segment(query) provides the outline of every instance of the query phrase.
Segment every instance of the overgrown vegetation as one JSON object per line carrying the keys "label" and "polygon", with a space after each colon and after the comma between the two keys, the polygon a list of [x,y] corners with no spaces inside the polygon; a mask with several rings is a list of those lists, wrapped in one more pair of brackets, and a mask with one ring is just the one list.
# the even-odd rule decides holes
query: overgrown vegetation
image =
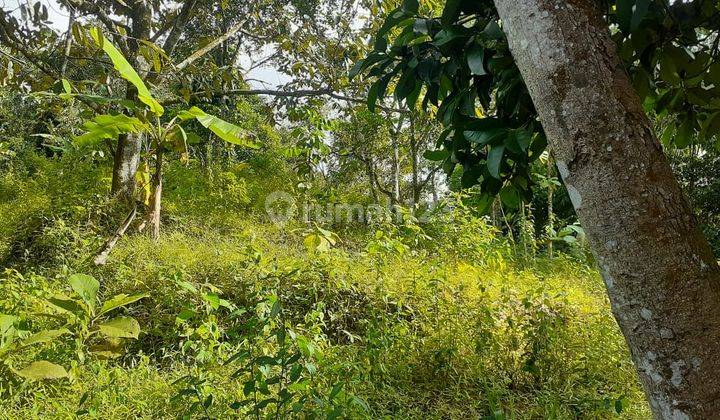
{"label": "overgrown vegetation", "polygon": [[[13,170],[2,176],[3,209],[21,208],[26,231],[15,229],[18,218],[3,218],[4,267],[0,310],[3,314],[3,411],[8,418],[88,416],[95,417],[238,416],[283,417],[289,415],[371,417],[529,417],[610,416],[643,417],[646,411],[622,338],[608,310],[598,274],[582,259],[565,255],[531,260],[458,201],[451,213],[436,213],[427,224],[375,222],[363,230],[335,227],[340,240],[324,249],[315,249],[301,220],[276,226],[257,210],[226,202],[229,178],[255,200],[263,200],[251,193],[277,181],[254,175],[260,164],[250,162],[239,174],[219,165],[201,170],[172,163],[167,171],[168,185],[176,185],[167,196],[166,234],[157,243],[142,235],[124,238],[105,267],[96,267],[88,258],[101,244],[106,227],[94,220],[112,220],[103,210],[103,189],[92,159],[71,154],[48,159],[28,152]],[[101,285],[94,319],[57,304],[58,295],[73,296],[71,279],[79,273],[93,275]],[[120,294],[138,297],[108,315],[137,320],[140,330],[136,340],[123,333],[106,343],[93,325],[106,321],[99,302],[117,301]],[[28,373],[27,367],[43,359],[64,371]],[[73,185],[84,185],[83,208],[79,208]],[[56,331],[38,341],[37,332]],[[77,297],[73,304],[86,307],[88,303]],[[23,203],[44,203],[33,209]],[[23,351],[7,352],[18,344]],[[196,195],[198,184],[205,194]]]}
{"label": "overgrown vegetation", "polygon": [[[519,418],[650,418],[649,408],[581,227],[547,145],[544,130],[510,51],[493,2],[388,0],[242,1],[99,1],[57,0],[70,17],[67,28],[56,28],[43,1],[0,13],[0,418],[458,418],[504,419]],[[710,2],[608,1],[603,14],[672,163],[714,248],[720,249],[716,134],[720,128],[716,107],[718,38],[713,29],[719,12]],[[255,71],[271,67],[270,74],[291,80],[271,90]]]}

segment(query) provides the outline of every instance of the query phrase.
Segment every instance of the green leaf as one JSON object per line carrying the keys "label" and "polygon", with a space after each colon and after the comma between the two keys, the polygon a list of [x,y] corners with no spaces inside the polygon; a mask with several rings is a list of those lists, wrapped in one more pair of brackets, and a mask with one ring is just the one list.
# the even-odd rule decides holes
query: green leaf
{"label": "green leaf", "polygon": [[116,338],[132,338],[137,339],[140,332],[140,327],[138,322],[134,318],[128,317],[118,317],[100,324],[97,327],[99,331],[107,337]]}
{"label": "green leaf", "polygon": [[636,0],[617,0],[616,7],[616,14],[619,27],[623,32],[628,32],[630,28],[632,19],[633,11],[633,7]]}
{"label": "green leaf", "polygon": [[415,110],[418,99],[421,92],[422,87],[422,83],[416,83],[413,91],[408,94],[405,99],[407,109],[411,110]]}
{"label": "green leaf", "polygon": [[61,80],[65,93],[70,94],[72,93],[72,87],[69,81],[68,80],[63,78]]}
{"label": "green leaf", "polygon": [[71,312],[69,313],[77,314],[86,311],[79,303],[74,300],[65,297],[59,296],[47,298],[47,301],[51,306],[62,311]]}
{"label": "green leaf", "polygon": [[145,130],[147,126],[137,118],[122,114],[116,115],[98,115],[91,121],[84,122],[83,128],[88,132],[80,136],[74,138],[74,143],[79,146],[93,145],[103,139],[116,139],[119,134],[124,133],[137,132]]}
{"label": "green leaf", "polygon": [[692,143],[694,131],[692,118],[688,118],[680,124],[677,130],[674,137],[673,142],[675,146],[681,149],[687,147]]}
{"label": "green leaf", "polygon": [[197,314],[193,311],[189,309],[182,309],[178,315],[177,315],[175,320],[176,324],[181,324],[187,321],[196,315]]}
{"label": "green leaf", "polygon": [[387,38],[383,37],[378,37],[375,42],[374,45],[374,50],[377,51],[384,52],[387,48]]}
{"label": "green leaf", "polygon": [[412,13],[417,13],[419,8],[419,4],[418,0],[404,0],[403,3],[402,7],[404,11]]}
{"label": "green leaf", "polygon": [[316,249],[320,249],[323,243],[322,239],[319,235],[315,234],[312,234],[308,235],[304,238],[303,243],[307,250],[311,251]]}
{"label": "green leaf", "polygon": [[487,74],[487,73],[484,67],[484,48],[481,46],[476,44],[469,49],[466,54],[467,56],[467,62],[471,72],[474,75],[483,75]]}
{"label": "green leaf", "polygon": [[129,304],[137,301],[150,295],[146,294],[138,294],[134,295],[120,294],[115,296],[109,300],[103,303],[102,307],[99,314],[101,315],[120,307],[125,306]]}
{"label": "green leaf", "polygon": [[121,340],[117,339],[108,339],[108,340],[98,344],[93,345],[89,347],[89,351],[93,353],[96,356],[102,359],[114,359],[120,357],[124,354],[124,349],[122,345]]}
{"label": "green leaf", "polygon": [[241,128],[237,126],[205,112],[197,107],[193,106],[190,110],[182,111],[177,115],[183,120],[194,118],[202,125],[211,131],[220,138],[230,143],[253,149],[260,148],[256,143],[245,138],[245,131]]}
{"label": "green leaf", "polygon": [[343,384],[342,383],[338,383],[334,385],[329,395],[329,400],[332,401],[340,392],[343,386]]}
{"label": "green leaf", "polygon": [[375,109],[378,96],[379,84],[380,86],[381,81],[379,80],[373,84],[369,90],[367,99],[367,103],[368,109],[373,113]]}
{"label": "green leaf", "polygon": [[401,77],[398,82],[395,89],[395,95],[398,100],[401,100],[406,98],[412,93],[415,88],[416,83],[416,79],[414,73],[411,69],[406,69]]}
{"label": "green leaf", "polygon": [[60,336],[71,332],[67,329],[63,328],[62,329],[48,330],[41,331],[37,333],[31,335],[26,338],[22,341],[22,345],[26,346],[34,344],[41,343],[49,342]]}
{"label": "green leaf", "polygon": [[461,186],[464,188],[469,188],[476,184],[477,184],[478,180],[482,174],[482,167],[475,165],[470,167],[463,170],[461,178]]}
{"label": "green leaf", "polygon": [[471,142],[479,144],[481,146],[488,144],[501,137],[507,134],[507,129],[503,128],[498,128],[485,131],[464,131],[463,133],[466,139]]}
{"label": "green leaf", "polygon": [[115,69],[119,72],[120,76],[134,85],[138,92],[138,99],[149,107],[152,112],[158,116],[163,115],[164,111],[163,107],[152,97],[149,90],[135,70],[121,53],[116,48],[112,43],[107,41],[101,31],[97,28],[91,28],[89,32],[99,47],[106,53],[113,63]]}
{"label": "green leaf", "polygon": [[350,71],[348,76],[351,81],[354,77],[355,77],[363,70],[364,66],[365,60],[358,60],[354,65]]}
{"label": "green leaf", "polygon": [[483,32],[484,35],[491,39],[503,39],[504,34],[497,21],[493,20],[488,23],[484,29]]}
{"label": "green leaf", "polygon": [[18,318],[16,316],[4,314],[0,314],[0,336],[5,336],[13,327]]}
{"label": "green leaf", "polygon": [[642,21],[647,14],[648,10],[651,0],[635,0],[635,4],[633,10],[630,25],[630,31],[632,32],[636,30],[639,26]]}
{"label": "green leaf", "polygon": [[243,392],[244,396],[247,396],[251,394],[255,389],[255,380],[245,381],[243,388]]}
{"label": "green leaf", "polygon": [[433,40],[433,44],[439,47],[447,44],[463,36],[463,34],[454,28],[447,28],[449,29],[444,29],[438,32],[435,36]]}
{"label": "green leaf", "polygon": [[376,35],[378,37],[383,37],[393,28],[403,21],[411,16],[411,14],[399,7],[390,12],[384,23],[378,31]]}
{"label": "green leaf", "polygon": [[446,150],[427,150],[423,153],[423,157],[428,160],[433,161],[442,161],[448,157],[449,157],[450,153]]}
{"label": "green leaf", "polygon": [[532,133],[524,129],[518,129],[516,130],[509,130],[507,137],[505,139],[505,144],[507,148],[511,153],[520,154],[525,152],[529,146],[532,139]]}
{"label": "green leaf", "polygon": [[670,147],[672,144],[672,140],[675,133],[675,128],[676,130],[675,124],[671,122],[667,125],[662,134],[660,138],[660,139],[662,143],[665,147]]}
{"label": "green leaf", "polygon": [[281,304],[279,300],[276,300],[273,304],[272,308],[271,309],[270,318],[275,318],[280,312],[282,308]]}
{"label": "green leaf", "polygon": [[678,73],[678,69],[676,65],[675,58],[677,58],[677,54],[675,54],[676,49],[670,48],[665,48],[660,62],[660,69],[659,73],[661,78],[672,85],[679,85],[682,80]]}
{"label": "green leaf", "polygon": [[505,145],[503,144],[501,145],[494,145],[491,149],[488,154],[487,163],[488,170],[491,175],[496,179],[500,179],[500,169],[503,157],[505,150]]}
{"label": "green leaf", "polygon": [[74,274],[69,277],[68,281],[73,290],[87,303],[90,308],[94,308],[96,303],[97,295],[100,285],[98,281],[92,276],[81,274]]}
{"label": "green leaf", "polygon": [[521,200],[519,192],[513,185],[507,185],[501,189],[499,193],[499,196],[502,202],[507,206],[511,208],[517,208]]}
{"label": "green leaf", "polygon": [[460,12],[460,6],[461,0],[447,0],[444,8],[442,13],[441,20],[442,24],[447,26],[454,22],[459,16]]}
{"label": "green leaf", "polygon": [[62,366],[43,360],[34,362],[25,368],[16,372],[19,376],[32,380],[39,380],[65,378],[69,375]]}
{"label": "green leaf", "polygon": [[[710,139],[714,137],[720,133],[720,111],[719,111],[712,114],[703,122],[702,127],[702,136],[706,139]],[[663,133],[663,137],[665,136]]]}
{"label": "green leaf", "polygon": [[218,309],[220,306],[220,298],[217,294],[213,293],[207,293],[202,296],[204,301],[208,302],[213,309]]}

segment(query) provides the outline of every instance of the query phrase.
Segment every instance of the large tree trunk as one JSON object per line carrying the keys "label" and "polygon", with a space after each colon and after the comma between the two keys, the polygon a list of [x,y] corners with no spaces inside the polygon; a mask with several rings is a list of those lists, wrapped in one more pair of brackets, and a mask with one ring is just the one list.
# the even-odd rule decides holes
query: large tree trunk
{"label": "large tree trunk", "polygon": [[596,0],[495,0],[511,49],[532,97],[549,140],[558,168],[599,263],[615,317],[626,339],[655,417],[659,419],[716,419],[720,412],[720,271],[707,241],[702,235],[619,59]]}

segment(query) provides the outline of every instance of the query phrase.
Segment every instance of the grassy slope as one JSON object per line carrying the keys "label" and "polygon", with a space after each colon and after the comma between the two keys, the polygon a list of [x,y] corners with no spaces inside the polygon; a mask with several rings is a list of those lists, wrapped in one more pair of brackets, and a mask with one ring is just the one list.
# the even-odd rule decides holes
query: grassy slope
{"label": "grassy slope", "polygon": [[[249,296],[259,292],[279,295],[289,324],[311,337],[324,356],[318,361],[317,388],[326,392],[337,382],[367,403],[370,411],[350,410],[347,415],[396,418],[478,418],[500,410],[509,418],[603,418],[615,416],[614,405],[623,405],[622,418],[649,418],[648,412],[621,336],[610,313],[600,278],[594,270],[567,257],[520,262],[510,248],[477,222],[461,219],[456,229],[428,225],[427,230],[436,239],[412,247],[406,252],[385,251],[365,252],[365,244],[411,243],[416,239],[396,232],[381,242],[368,233],[341,234],[344,244],[328,252],[309,252],[302,246],[302,233],[265,222],[256,210],[239,211],[198,198],[198,193],[169,190],[165,233],[158,245],[139,235],[123,239],[105,268],[90,267],[85,257],[102,240],[93,221],[112,216],[91,217],[96,208],[91,198],[105,187],[98,181],[94,191],[86,189],[89,178],[103,176],[88,169],[73,188],[53,174],[56,166],[42,166],[43,177],[4,177],[1,190],[16,192],[3,194],[0,209],[9,215],[0,227],[0,245],[30,250],[12,262],[25,276],[8,271],[0,282],[0,312],[20,314],[41,311],[41,295],[64,290],[67,273],[88,271],[102,281],[102,296],[145,291],[151,295],[127,310],[143,325],[140,340],[127,343],[127,355],[115,361],[88,360],[76,365],[64,342],[39,354],[71,369],[75,379],[18,386],[0,402],[0,418],[71,418],[84,394],[88,393],[82,407],[90,418],[172,418],[184,412],[186,405],[168,402],[180,387],[172,382],[185,374],[202,372],[208,379],[206,391],[215,395],[209,414],[219,417],[232,416],[228,405],[242,396],[242,380],[230,380],[227,369],[220,364],[242,344],[233,338],[231,310],[207,308],[200,295],[177,286],[182,281],[216,293],[239,307],[248,306]],[[184,307],[201,312],[192,334],[174,319]],[[13,227],[21,220],[33,234],[17,234]],[[38,355],[29,352],[13,362],[19,367]],[[217,335],[197,333],[202,325],[215,325]],[[171,174],[168,185],[185,183]],[[294,273],[279,282],[276,272]],[[35,327],[48,327],[40,319]]]}

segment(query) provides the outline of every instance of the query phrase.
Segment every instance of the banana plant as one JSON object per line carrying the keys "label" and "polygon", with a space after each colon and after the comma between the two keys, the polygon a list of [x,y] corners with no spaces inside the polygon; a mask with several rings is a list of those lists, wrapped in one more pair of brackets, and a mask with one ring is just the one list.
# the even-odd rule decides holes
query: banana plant
{"label": "banana plant", "polygon": [[[61,80],[64,91],[60,97],[78,97],[100,103],[116,103],[132,111],[133,116],[122,113],[97,115],[83,124],[84,133],[74,139],[75,144],[82,146],[93,145],[103,141],[114,141],[119,135],[134,133],[144,136],[148,141],[150,153],[146,157],[143,171],[138,176],[144,195],[143,200],[148,209],[147,218],[153,238],[159,238],[162,189],[162,165],[165,151],[172,150],[187,158],[189,137],[182,125],[190,120],[194,120],[226,142],[248,148],[257,149],[258,145],[247,138],[243,130],[237,126],[205,112],[197,107],[179,111],[176,115],[168,120],[162,118],[165,113],[163,106],[153,96],[137,72],[117,48],[107,40],[98,28],[90,28],[90,34],[97,45],[109,58],[120,76],[137,88],[137,101],[120,100],[76,93],[68,80]],[[150,176],[150,162],[154,160],[154,174]]]}

